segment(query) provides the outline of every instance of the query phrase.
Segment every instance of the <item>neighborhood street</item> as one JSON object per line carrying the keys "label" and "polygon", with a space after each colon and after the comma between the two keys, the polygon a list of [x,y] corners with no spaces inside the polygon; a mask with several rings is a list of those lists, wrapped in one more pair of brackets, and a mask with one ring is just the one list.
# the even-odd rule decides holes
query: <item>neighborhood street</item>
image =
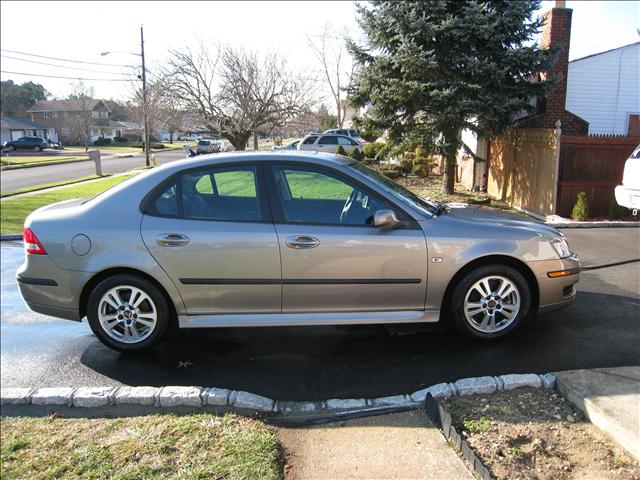
{"label": "neighborhood street", "polygon": [[[435,383],[473,376],[555,371],[572,369],[637,365],[640,361],[640,327],[640,263],[635,263],[583,272],[575,304],[567,309],[535,319],[506,339],[490,343],[475,343],[447,330],[426,331],[410,327],[389,331],[376,326],[207,330],[182,331],[151,353],[143,355],[123,355],[110,350],[95,339],[88,325],[45,317],[28,311],[18,295],[14,275],[24,255],[19,242],[2,242],[1,383],[3,387],[128,385],[202,385],[245,390],[283,400],[305,400],[347,397],[376,397],[410,392]],[[640,230],[636,228],[614,229],[564,229],[565,234],[586,265],[600,265],[639,257]]]}
{"label": "neighborhood street", "polygon": [[[0,192],[3,193],[43,184],[73,179],[95,174],[95,164],[91,161],[86,161],[36,167],[7,170],[2,172],[0,184]],[[132,168],[145,166],[144,154],[137,154],[131,157],[112,158],[102,161],[102,173],[112,174],[124,172]],[[160,164],[179,159],[185,156],[182,149],[155,153],[158,163]]]}

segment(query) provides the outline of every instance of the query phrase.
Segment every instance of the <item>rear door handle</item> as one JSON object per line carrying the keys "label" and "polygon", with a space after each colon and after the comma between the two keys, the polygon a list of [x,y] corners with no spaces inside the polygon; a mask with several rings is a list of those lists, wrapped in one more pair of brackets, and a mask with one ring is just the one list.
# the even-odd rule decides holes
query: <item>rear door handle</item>
{"label": "rear door handle", "polygon": [[158,236],[156,241],[160,246],[173,247],[181,246],[185,245],[189,243],[189,238],[185,235],[174,233],[166,233]]}
{"label": "rear door handle", "polygon": [[289,248],[300,249],[308,249],[316,247],[320,244],[319,240],[311,236],[301,235],[291,236],[286,239],[286,244]]}

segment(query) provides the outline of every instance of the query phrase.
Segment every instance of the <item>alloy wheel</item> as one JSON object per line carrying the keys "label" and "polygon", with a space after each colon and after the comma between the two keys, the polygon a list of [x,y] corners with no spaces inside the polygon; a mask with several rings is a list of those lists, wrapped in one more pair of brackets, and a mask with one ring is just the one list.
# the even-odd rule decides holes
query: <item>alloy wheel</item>
{"label": "alloy wheel", "polygon": [[465,317],[471,327],[483,333],[495,333],[503,330],[513,323],[519,313],[521,305],[520,293],[515,283],[506,277],[500,276],[486,276],[473,284],[466,292],[463,308]]}
{"label": "alloy wheel", "polygon": [[121,285],[108,290],[101,298],[98,305],[98,319],[101,327],[107,335],[120,342],[131,344],[138,343],[149,337],[156,327],[157,323],[157,309],[151,297],[141,289],[130,285]]}

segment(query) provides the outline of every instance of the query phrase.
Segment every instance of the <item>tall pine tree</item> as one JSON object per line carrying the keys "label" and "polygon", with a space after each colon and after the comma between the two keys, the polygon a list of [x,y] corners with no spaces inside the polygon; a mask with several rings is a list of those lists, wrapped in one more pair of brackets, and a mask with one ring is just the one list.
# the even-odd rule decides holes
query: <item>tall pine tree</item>
{"label": "tall pine tree", "polygon": [[445,193],[453,193],[457,152],[463,145],[460,139],[462,129],[473,130],[477,135],[488,137],[503,133],[519,112],[533,110],[531,99],[545,92],[551,79],[541,80],[539,73],[552,67],[554,52],[539,49],[532,40],[542,25],[542,21],[533,17],[540,4],[537,0],[501,1],[460,0],[452,1],[374,1],[358,5],[358,21],[365,35],[364,45],[350,42],[349,47],[356,61],[357,68],[349,90],[351,102],[357,106],[373,105],[363,120],[363,127],[387,129],[391,143],[402,145],[408,141],[420,145],[446,157],[446,170],[443,185]]}

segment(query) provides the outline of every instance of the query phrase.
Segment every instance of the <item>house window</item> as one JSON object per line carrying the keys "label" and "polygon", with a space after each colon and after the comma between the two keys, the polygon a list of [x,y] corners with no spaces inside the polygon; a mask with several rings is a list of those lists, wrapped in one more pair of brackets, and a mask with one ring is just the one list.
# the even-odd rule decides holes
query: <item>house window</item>
{"label": "house window", "polygon": [[51,113],[52,112],[43,112],[43,118],[52,118],[50,117]]}
{"label": "house window", "polygon": [[96,111],[92,111],[91,113],[91,117],[94,118],[98,118],[99,114],[100,113]]}
{"label": "house window", "polygon": [[52,118],[58,118],[58,112],[51,112]]}
{"label": "house window", "polygon": [[69,135],[70,133],[70,129],[68,128],[63,127],[61,130],[62,135],[65,136]]}
{"label": "house window", "polygon": [[100,112],[100,118],[104,119],[108,119],[108,112],[104,111],[106,112]]}

